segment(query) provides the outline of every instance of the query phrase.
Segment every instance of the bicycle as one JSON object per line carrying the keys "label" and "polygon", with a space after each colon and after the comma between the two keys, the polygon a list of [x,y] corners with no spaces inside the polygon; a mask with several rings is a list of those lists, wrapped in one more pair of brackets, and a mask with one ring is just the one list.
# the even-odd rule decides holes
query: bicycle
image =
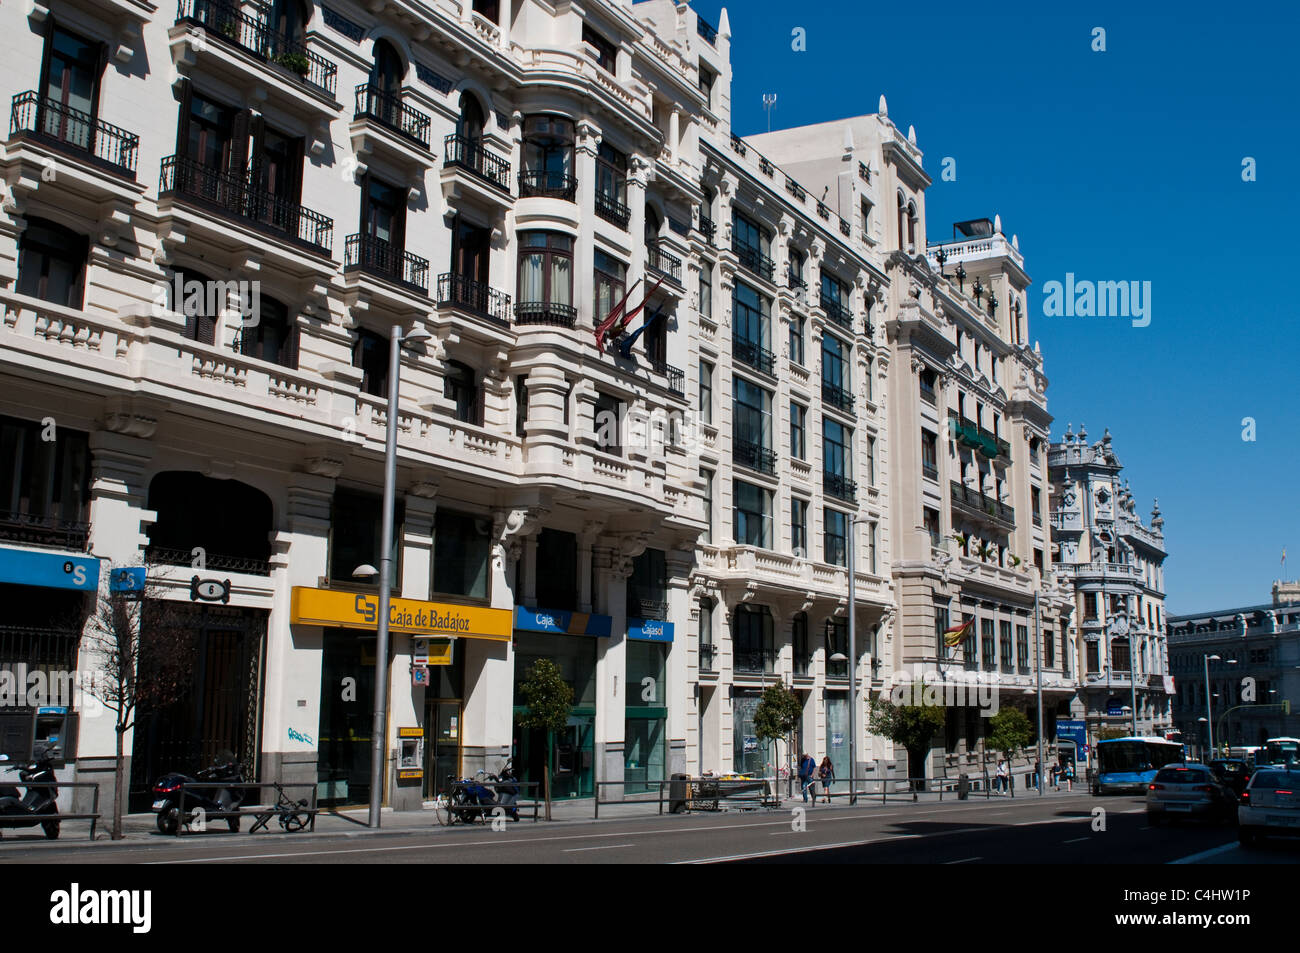
{"label": "bicycle", "polygon": [[272,784],[278,795],[276,804],[264,811],[257,814],[257,820],[248,833],[253,833],[269,824],[270,820],[274,817],[286,833],[292,833],[304,830],[311,821],[312,813],[308,799],[292,800],[285,792],[280,782]]}

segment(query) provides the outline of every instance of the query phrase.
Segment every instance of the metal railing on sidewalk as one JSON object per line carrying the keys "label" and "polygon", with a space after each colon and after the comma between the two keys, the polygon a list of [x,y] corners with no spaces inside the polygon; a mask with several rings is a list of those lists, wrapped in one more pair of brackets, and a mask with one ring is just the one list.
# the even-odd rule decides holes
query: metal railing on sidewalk
{"label": "metal railing on sidewalk", "polygon": [[[94,842],[97,825],[101,817],[99,810],[99,782],[79,781],[33,781],[31,787],[62,789],[91,788],[93,793],[90,813],[61,813],[45,815],[11,815],[6,818],[0,817],[0,833],[6,830],[20,830],[26,827],[38,827],[46,823],[60,824],[65,821],[82,820],[90,820],[89,839]],[[28,785],[24,781],[5,781],[6,784],[26,789]],[[4,824],[5,819],[21,823]]]}
{"label": "metal railing on sidewalk", "polygon": [[[230,780],[214,782],[180,782],[175,792],[177,817],[173,833],[179,837],[183,830],[188,830],[191,824],[185,805],[186,793],[207,790],[218,791],[232,789],[244,790],[274,788],[277,793],[277,802],[273,804],[257,804],[246,806],[242,802],[232,811],[208,811],[202,807],[202,823],[198,830],[205,831],[207,820],[230,820],[252,817],[255,822],[249,833],[268,826],[269,820],[280,817],[286,820],[281,827],[290,832],[306,829],[314,833],[316,816],[319,812],[317,801],[317,784],[313,782],[235,782]],[[283,789],[310,788],[312,796],[304,803],[290,800]],[[297,819],[305,815],[306,819],[300,823]]]}

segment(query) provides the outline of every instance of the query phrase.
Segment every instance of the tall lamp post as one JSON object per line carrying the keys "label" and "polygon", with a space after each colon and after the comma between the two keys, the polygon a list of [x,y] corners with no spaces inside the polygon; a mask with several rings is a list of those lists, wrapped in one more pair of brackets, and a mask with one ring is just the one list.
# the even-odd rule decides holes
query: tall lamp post
{"label": "tall lamp post", "polygon": [[1208,660],[1222,660],[1218,654],[1207,654],[1203,656],[1204,666],[1206,717],[1208,740],[1208,754],[1205,759],[1207,763],[1213,757],[1214,749],[1214,739],[1211,706],[1211,698],[1208,674]]}
{"label": "tall lamp post", "polygon": [[433,336],[420,325],[405,333],[399,324],[391,326],[387,407],[385,463],[379,579],[379,610],[377,625],[376,665],[374,707],[372,727],[372,751],[368,827],[380,828],[387,745],[387,714],[389,670],[389,623],[392,577],[392,557],[398,416],[398,400],[401,346],[424,342]]}
{"label": "tall lamp post", "polygon": [[[849,733],[849,766],[850,804],[856,804],[856,786],[855,782],[856,760],[856,708],[857,704],[856,653],[856,592],[855,565],[856,527],[860,524],[871,522],[864,518],[850,518],[847,562],[848,582],[848,665],[850,682]],[[830,661],[840,661],[844,658],[840,653],[830,656]]]}

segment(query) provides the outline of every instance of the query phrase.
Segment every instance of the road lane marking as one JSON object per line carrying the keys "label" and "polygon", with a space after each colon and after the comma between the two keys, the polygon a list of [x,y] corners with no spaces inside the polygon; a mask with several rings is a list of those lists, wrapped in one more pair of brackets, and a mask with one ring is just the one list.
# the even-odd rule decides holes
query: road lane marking
{"label": "road lane marking", "polygon": [[1192,864],[1204,859],[1218,855],[1239,847],[1239,843],[1231,842],[1230,843],[1178,859],[1167,862],[1173,865],[1179,865]]}
{"label": "road lane marking", "polygon": [[592,847],[563,849],[562,852],[579,852],[614,849],[634,847],[634,844],[628,843],[629,844],[606,845]]}
{"label": "road lane marking", "polygon": [[1069,840],[1066,840],[1061,843],[1066,844],[1071,844],[1086,841],[1091,839],[1088,837],[1082,837]]}
{"label": "road lane marking", "polygon": [[947,864],[960,864],[972,862],[977,861],[984,858],[976,856],[978,857],[965,858],[965,859],[944,862]]}

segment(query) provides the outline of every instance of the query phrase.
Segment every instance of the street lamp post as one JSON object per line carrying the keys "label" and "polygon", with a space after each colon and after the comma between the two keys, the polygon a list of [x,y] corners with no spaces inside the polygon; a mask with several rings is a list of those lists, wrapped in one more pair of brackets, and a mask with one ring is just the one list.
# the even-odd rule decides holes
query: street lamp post
{"label": "street lamp post", "polygon": [[1205,654],[1203,657],[1205,686],[1206,716],[1208,739],[1208,755],[1206,759],[1207,763],[1212,758],[1214,751],[1214,738],[1211,705],[1211,698],[1208,674],[1208,660],[1222,660],[1218,654]]}
{"label": "street lamp post", "polygon": [[376,665],[374,705],[372,728],[372,751],[368,827],[380,828],[387,745],[387,717],[389,666],[389,623],[392,577],[392,557],[398,416],[398,400],[401,345],[425,341],[433,336],[419,325],[405,335],[400,325],[393,325],[391,329],[389,364],[385,460],[379,581],[379,609],[377,623]]}
{"label": "street lamp post", "polygon": [[856,643],[856,575],[855,568],[856,526],[870,521],[860,518],[851,518],[849,522],[848,571],[848,622],[850,697],[849,724],[849,768],[850,804],[856,804],[856,726],[857,692],[856,666],[857,662]]}

